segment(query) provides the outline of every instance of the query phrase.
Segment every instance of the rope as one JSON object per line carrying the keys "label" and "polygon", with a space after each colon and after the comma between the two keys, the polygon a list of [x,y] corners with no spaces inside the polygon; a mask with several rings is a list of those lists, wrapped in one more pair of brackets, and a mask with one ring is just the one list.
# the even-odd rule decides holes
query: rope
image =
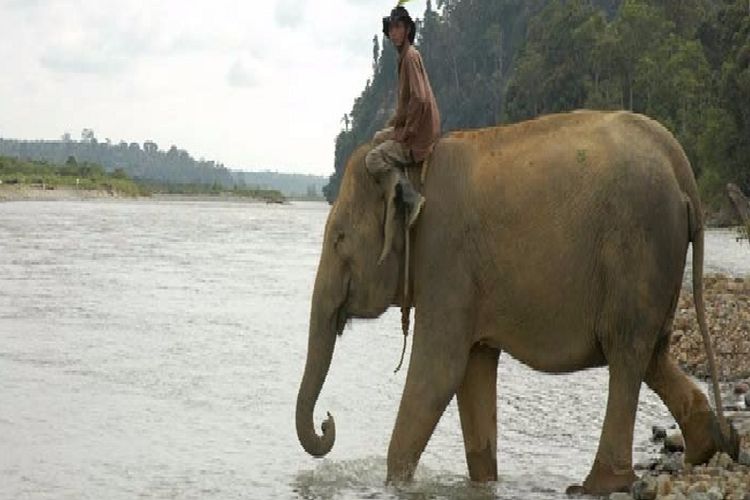
{"label": "rope", "polygon": [[403,337],[403,345],[400,360],[394,372],[395,375],[401,368],[403,363],[406,349],[408,333],[409,333],[410,313],[411,307],[409,303],[409,284],[410,250],[410,230],[407,218],[409,216],[405,213],[404,217],[405,239],[404,266],[403,300],[401,310],[401,318]]}

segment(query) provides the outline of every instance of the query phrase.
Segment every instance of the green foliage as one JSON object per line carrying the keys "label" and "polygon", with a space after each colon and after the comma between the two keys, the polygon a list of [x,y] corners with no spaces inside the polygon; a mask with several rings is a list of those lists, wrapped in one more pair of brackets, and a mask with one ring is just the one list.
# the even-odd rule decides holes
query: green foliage
{"label": "green foliage", "polygon": [[267,189],[251,188],[235,185],[231,188],[225,188],[218,184],[208,184],[186,183],[182,184],[174,183],[155,183],[154,182],[141,184],[143,188],[147,189],[149,193],[154,194],[186,195],[203,196],[214,196],[227,195],[245,198],[257,199],[271,203],[282,203],[287,200],[279,190]]}
{"label": "green foliage", "polygon": [[169,183],[190,183],[211,184],[216,183],[228,188],[234,185],[233,175],[224,165],[213,161],[196,160],[186,151],[173,146],[167,151],[159,150],[157,144],[148,140],[141,146],[137,143],[121,143],[98,142],[90,129],[84,129],[82,141],[73,141],[66,135],[61,141],[23,141],[8,139],[0,139],[0,155],[17,157],[25,160],[42,161],[73,167],[79,163],[102,165],[106,171],[112,172],[119,169],[130,178],[139,180]]}
{"label": "green foliage", "polygon": [[[695,170],[701,190],[709,204],[718,199],[728,181],[750,192],[750,4],[741,0],[441,0],[436,11],[429,5],[420,24],[418,43],[441,111],[443,131],[513,122],[545,114],[584,107],[602,109],[626,109],[649,115],[666,125],[683,145]],[[353,126],[337,136],[333,175],[323,191],[329,201],[335,200],[345,161],[357,145],[367,142],[391,114],[395,101],[396,73],[395,50],[386,41],[375,68],[374,75],[349,113]]]}
{"label": "green foliage", "polygon": [[100,165],[85,163],[80,164],[69,158],[63,166],[55,165],[42,161],[23,161],[16,158],[0,156],[0,180],[3,186],[26,185],[48,189],[54,189],[59,187],[72,188],[84,190],[100,190],[127,196],[143,196],[148,195],[148,191],[131,180],[123,173],[116,175],[107,174]]}

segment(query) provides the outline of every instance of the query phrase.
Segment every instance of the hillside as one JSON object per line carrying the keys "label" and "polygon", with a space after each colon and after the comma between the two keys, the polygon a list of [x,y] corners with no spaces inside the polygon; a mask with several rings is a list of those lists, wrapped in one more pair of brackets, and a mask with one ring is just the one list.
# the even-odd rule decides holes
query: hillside
{"label": "hillside", "polygon": [[[746,192],[750,190],[750,5],[744,0],[439,0],[435,9],[430,0],[419,24],[417,46],[421,52],[441,111],[443,132],[519,121],[543,114],[580,108],[625,109],[650,115],[665,124],[683,144],[695,170],[703,196],[710,202],[722,195],[726,182],[733,182]],[[357,145],[367,142],[393,113],[396,82],[396,54],[391,44],[376,36],[373,40],[373,75],[344,119],[345,127],[336,138],[334,171],[324,191],[329,202],[335,200],[345,161]]]}

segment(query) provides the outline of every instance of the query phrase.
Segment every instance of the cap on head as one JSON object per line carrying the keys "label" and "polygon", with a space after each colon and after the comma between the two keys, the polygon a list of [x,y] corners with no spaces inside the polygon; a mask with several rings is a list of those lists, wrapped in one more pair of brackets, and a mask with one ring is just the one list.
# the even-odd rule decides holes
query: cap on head
{"label": "cap on head", "polygon": [[400,4],[391,10],[390,16],[383,17],[383,32],[386,38],[389,38],[389,32],[391,23],[402,22],[406,25],[409,30],[409,34],[408,37],[411,44],[413,44],[416,36],[416,25],[405,7]]}

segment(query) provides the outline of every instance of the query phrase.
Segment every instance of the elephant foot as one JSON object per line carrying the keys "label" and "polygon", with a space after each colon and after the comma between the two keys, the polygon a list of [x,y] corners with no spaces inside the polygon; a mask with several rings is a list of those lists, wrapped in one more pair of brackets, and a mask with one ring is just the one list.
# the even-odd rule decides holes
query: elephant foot
{"label": "elephant foot", "polygon": [[467,452],[466,456],[471,480],[475,482],[493,482],[498,480],[496,455],[490,446],[487,446],[482,452]]}
{"label": "elephant foot", "polygon": [[408,483],[412,481],[416,467],[416,461],[388,459],[388,466],[386,484],[393,485]]}
{"label": "elephant foot", "polygon": [[596,458],[594,464],[588,476],[582,485],[572,485],[566,489],[566,495],[594,495],[598,496],[607,495],[616,492],[629,492],[633,483],[638,479],[631,467],[626,470],[616,470],[610,466],[603,464]]}
{"label": "elephant foot", "polygon": [[680,424],[686,444],[685,462],[695,465],[708,462],[717,452],[722,451],[730,455],[736,461],[739,453],[739,438],[734,427],[730,426],[729,443],[722,435],[718,420],[712,411],[702,411],[694,414]]}

